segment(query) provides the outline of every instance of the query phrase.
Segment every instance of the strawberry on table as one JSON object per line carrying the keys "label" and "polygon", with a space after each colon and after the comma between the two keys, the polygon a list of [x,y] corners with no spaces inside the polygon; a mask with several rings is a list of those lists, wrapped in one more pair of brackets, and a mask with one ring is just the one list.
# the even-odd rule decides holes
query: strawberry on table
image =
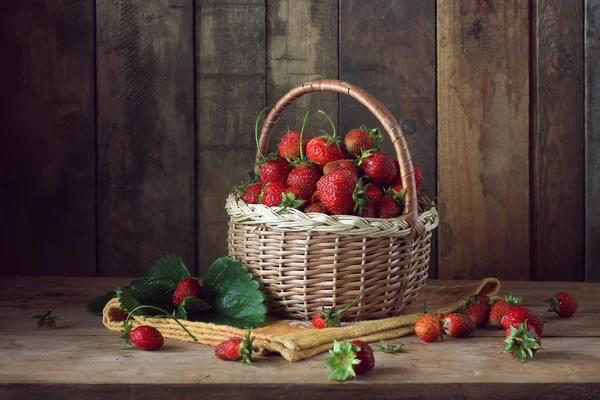
{"label": "strawberry on table", "polygon": [[312,320],[312,324],[315,329],[322,329],[332,327],[341,327],[341,315],[351,307],[355,304],[362,295],[362,291],[349,305],[340,310],[336,310],[335,307],[327,308],[323,307],[323,311],[315,314]]}
{"label": "strawberry on table", "polygon": [[452,337],[460,338],[468,336],[475,331],[475,325],[469,317],[465,315],[456,313],[452,313],[445,316],[443,326],[446,334]]}
{"label": "strawberry on table", "polygon": [[543,335],[544,327],[544,323],[541,318],[523,306],[519,305],[510,307],[501,321],[502,325],[505,329],[509,329],[510,326],[514,327],[518,327],[522,323],[526,321],[530,325],[531,325],[540,336]]}
{"label": "strawberry on table", "polygon": [[149,351],[156,350],[162,347],[164,343],[164,339],[162,335],[156,328],[146,325],[142,325],[132,330],[128,333],[130,342],[140,349]]}
{"label": "strawberry on table", "polygon": [[416,322],[414,327],[416,336],[425,342],[429,343],[437,340],[442,337],[442,321],[438,315],[424,315]]}
{"label": "strawberry on table", "polygon": [[515,327],[511,326],[506,331],[506,337],[505,341],[506,345],[502,352],[505,353],[510,353],[513,357],[523,361],[529,358],[533,358],[533,354],[538,350],[541,349],[541,338],[537,331],[530,325],[524,322]]}
{"label": "strawberry on table", "polygon": [[575,297],[571,294],[567,292],[559,292],[550,299],[546,301],[550,307],[548,310],[550,312],[554,312],[558,315],[563,318],[567,318],[572,316],[576,311],[578,307],[578,303]]}
{"label": "strawberry on table", "polygon": [[203,298],[203,292],[201,287],[198,281],[192,278],[186,278],[180,281],[175,290],[172,297],[173,299],[173,305],[177,307],[184,299],[188,297],[192,297]]}
{"label": "strawberry on table", "polygon": [[263,205],[270,206],[278,206],[283,201],[287,187],[285,184],[278,182],[271,182],[264,187],[260,200]]}
{"label": "strawberry on table", "polygon": [[320,200],[332,214],[343,214],[352,215],[355,205],[353,194],[358,181],[356,177],[352,172],[345,170],[339,170],[330,174],[322,176],[317,183],[317,188]]}
{"label": "strawberry on table", "polygon": [[327,163],[334,161],[348,158],[348,155],[340,141],[339,137],[336,136],[336,130],[332,120],[327,114],[320,110],[318,111],[325,116],[331,124],[333,132],[332,135],[325,133],[324,135],[311,139],[306,146],[306,151],[308,159],[318,165],[318,167],[322,169]]}
{"label": "strawberry on table", "polygon": [[346,134],[344,140],[344,144],[350,154],[357,157],[359,156],[363,150],[368,150],[373,149],[376,145],[377,141],[383,139],[383,134],[379,128],[370,128],[362,124],[360,128],[353,129]]}
{"label": "strawberry on table", "polygon": [[335,340],[333,349],[328,352],[332,356],[322,361],[330,371],[328,379],[335,379],[339,381],[343,381],[350,377],[354,377],[357,375],[363,375],[374,369],[375,362],[374,353],[368,344],[359,340],[353,340],[349,343],[346,339],[341,343]]}
{"label": "strawberry on table", "polygon": [[383,186],[390,184],[394,179],[397,174],[397,169],[392,159],[386,153],[370,150],[363,152],[358,162],[358,165],[362,166],[366,175],[369,177],[372,183]]}
{"label": "strawberry on table", "polygon": [[490,325],[497,327],[502,327],[502,319],[510,307],[521,304],[522,298],[517,296],[508,295],[503,298],[493,303],[490,312],[489,320],[488,321]]}
{"label": "strawberry on table", "polygon": [[484,295],[476,295],[470,297],[467,302],[467,315],[469,316],[476,326],[481,326],[488,322],[491,308],[490,304],[490,300],[488,296]]}
{"label": "strawberry on table", "polygon": [[253,345],[255,337],[251,336],[253,330],[249,329],[246,333],[245,338],[236,337],[219,344],[215,349],[215,355],[218,359],[232,361],[238,361],[250,364],[252,363],[252,352],[259,352],[259,348]]}

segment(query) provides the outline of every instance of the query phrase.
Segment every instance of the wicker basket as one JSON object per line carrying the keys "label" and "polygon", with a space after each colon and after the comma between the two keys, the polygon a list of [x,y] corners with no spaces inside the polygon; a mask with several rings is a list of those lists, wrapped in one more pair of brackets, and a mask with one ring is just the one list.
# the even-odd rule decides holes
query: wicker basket
{"label": "wicker basket", "polygon": [[353,97],[370,110],[388,133],[399,159],[403,186],[407,188],[405,208],[401,217],[391,219],[365,218],[347,215],[330,216],[318,213],[304,213],[294,209],[281,213],[279,208],[245,203],[235,192],[228,196],[225,208],[229,215],[228,252],[231,257],[242,260],[263,284],[270,311],[293,319],[309,319],[324,307],[342,307],[348,305],[363,291],[360,300],[344,314],[344,319],[354,321],[380,318],[398,315],[418,295],[428,276],[432,231],[439,223],[437,209],[431,208],[419,214],[419,208],[412,161],[403,134],[397,121],[385,107],[369,93],[348,83],[336,80],[318,80],[293,88],[277,102],[265,120],[260,136],[259,145],[263,153],[267,152],[272,129],[285,109],[302,95],[318,91],[338,92]]}

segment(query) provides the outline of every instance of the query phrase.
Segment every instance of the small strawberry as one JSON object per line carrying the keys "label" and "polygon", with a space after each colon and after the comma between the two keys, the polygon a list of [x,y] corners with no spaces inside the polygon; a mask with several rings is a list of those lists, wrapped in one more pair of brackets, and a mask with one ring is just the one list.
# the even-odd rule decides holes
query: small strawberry
{"label": "small strawberry", "polygon": [[259,200],[260,195],[262,191],[263,185],[261,182],[254,183],[256,184],[251,185],[244,190],[242,197],[241,197],[244,202],[251,204],[257,204]]}
{"label": "small strawberry", "polygon": [[[422,186],[423,178],[423,172],[422,170],[417,164],[413,163],[413,167],[414,171],[416,187],[417,190],[421,190]],[[397,174],[393,182],[396,184],[402,185],[402,182],[400,168],[397,158],[394,162],[397,169]]]}
{"label": "small strawberry", "polygon": [[262,205],[271,206],[278,206],[283,200],[285,196],[285,191],[287,190],[287,186],[285,184],[278,182],[272,182],[264,186],[262,194],[260,200]]}
{"label": "small strawberry", "polygon": [[333,349],[328,352],[332,356],[322,361],[326,368],[330,370],[328,380],[335,379],[339,381],[343,381],[350,377],[354,377],[358,374],[361,375],[371,371],[374,367],[375,361],[373,352],[367,344],[358,340],[349,341],[345,340],[341,343],[334,339]]}
{"label": "small strawberry", "polygon": [[[279,156],[285,159],[291,160],[291,159],[300,157],[301,152],[306,150],[306,146],[308,142],[308,138],[298,131],[289,131],[282,137],[278,145],[278,152]],[[302,147],[300,144],[302,140]]]}
{"label": "small strawberry", "polygon": [[528,358],[533,358],[533,354],[538,350],[541,349],[541,338],[532,326],[524,322],[515,327],[511,326],[506,331],[506,337],[505,341],[506,345],[502,352],[505,353],[509,353],[522,362]]}
{"label": "small strawberry", "polygon": [[329,121],[332,127],[333,132],[332,136],[326,133],[322,136],[316,137],[312,139],[307,143],[306,152],[308,159],[316,164],[322,169],[327,163],[334,161],[348,158],[348,156],[340,141],[339,137],[336,136],[336,130],[332,120],[327,114],[320,110],[319,113],[323,114]]}
{"label": "small strawberry", "polygon": [[467,315],[473,322],[477,326],[481,326],[488,322],[489,318],[490,310],[491,309],[490,305],[482,302],[470,302],[467,308]]}
{"label": "small strawberry", "polygon": [[271,159],[260,164],[260,174],[262,183],[264,184],[272,182],[286,183],[288,176],[292,169],[291,165],[285,159],[277,157],[278,158]]}
{"label": "small strawberry", "polygon": [[332,327],[340,327],[341,325],[340,319],[342,314],[355,304],[361,296],[362,292],[348,305],[344,308],[340,310],[336,310],[334,307],[327,309],[323,306],[323,311],[318,313],[314,316],[312,320],[312,324],[315,329],[322,329]]}
{"label": "small strawberry", "polygon": [[391,198],[387,196],[383,196],[379,201],[379,207],[378,218],[395,218],[400,215],[402,210],[398,203]]}
{"label": "small strawberry", "polygon": [[353,160],[345,159],[333,161],[326,164],[323,168],[323,174],[329,174],[338,170],[347,170],[353,172],[358,178],[362,175],[360,169],[357,165]]}
{"label": "small strawberry", "polygon": [[442,321],[439,316],[429,315],[424,315],[417,320],[414,327],[416,336],[425,342],[429,343],[437,340],[442,337]]}
{"label": "small strawberry", "polygon": [[298,188],[302,188],[309,197],[305,200],[310,200],[310,196],[316,191],[316,186],[318,181],[322,175],[319,170],[315,166],[309,165],[300,165],[294,167],[289,174],[287,180],[287,184]]}
{"label": "small strawberry", "polygon": [[576,311],[578,307],[578,303],[576,299],[572,294],[565,292],[560,292],[554,295],[551,299],[546,301],[550,307],[547,312],[554,312],[561,317],[566,318],[571,317]]}
{"label": "small strawberry", "polygon": [[452,337],[460,338],[468,336],[475,331],[475,325],[471,319],[467,316],[462,314],[452,313],[445,316],[443,326],[445,330],[445,333]]}
{"label": "small strawberry", "polygon": [[351,155],[358,157],[363,150],[370,150],[374,148],[377,141],[383,139],[383,134],[379,128],[370,128],[362,124],[360,128],[353,129],[346,134],[344,140],[344,144]]}
{"label": "small strawberry", "polygon": [[544,327],[544,323],[541,318],[523,306],[519,305],[510,307],[501,321],[502,326],[507,330],[510,326],[517,327],[526,320],[533,327],[540,336],[543,335]]}
{"label": "small strawberry", "polygon": [[516,305],[521,304],[522,298],[517,296],[508,295],[503,299],[499,300],[493,303],[490,312],[489,320],[488,321],[490,325],[497,327],[502,327],[502,319],[510,307]]}
{"label": "small strawberry", "polygon": [[322,203],[318,202],[314,202],[316,203],[311,203],[304,208],[304,212],[307,213],[318,213],[329,214],[329,212],[325,206]]}
{"label": "small strawberry", "polygon": [[319,197],[322,202],[332,214],[343,214],[352,215],[355,206],[355,202],[353,198],[354,191],[359,179],[351,172],[346,170],[339,170],[330,174],[322,176],[317,183],[317,188],[319,192]]}
{"label": "small strawberry", "polygon": [[245,338],[236,337],[221,343],[215,348],[215,355],[217,358],[222,360],[237,361],[250,364],[252,363],[252,352],[259,352],[259,348],[253,345],[255,337],[251,336],[252,329],[249,329],[246,333]]}
{"label": "small strawberry", "polygon": [[364,169],[365,173],[370,179],[372,183],[383,186],[392,182],[397,174],[397,169],[392,159],[385,153],[377,151],[370,150],[363,152],[358,162]]}
{"label": "small strawberry", "polygon": [[366,186],[365,193],[366,195],[369,199],[370,203],[374,204],[377,208],[380,200],[383,196],[383,191],[380,186],[374,185],[375,184],[370,184]]}
{"label": "small strawberry", "polygon": [[164,339],[162,335],[156,328],[147,325],[143,325],[134,329],[129,332],[129,341],[137,347],[142,350],[150,350],[148,351],[156,350],[162,347],[164,343]]}
{"label": "small strawberry", "polygon": [[198,281],[192,278],[185,278],[178,284],[172,296],[173,304],[176,308],[186,297],[192,297],[203,298],[203,292],[201,287]]}

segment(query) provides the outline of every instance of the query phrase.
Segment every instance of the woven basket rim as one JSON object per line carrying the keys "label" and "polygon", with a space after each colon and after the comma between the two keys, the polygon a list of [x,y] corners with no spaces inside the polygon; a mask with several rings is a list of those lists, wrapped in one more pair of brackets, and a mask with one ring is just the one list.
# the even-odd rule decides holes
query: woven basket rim
{"label": "woven basket rim", "polygon": [[[385,219],[381,218],[367,218],[350,215],[328,215],[320,213],[305,213],[297,209],[289,208],[285,210],[281,207],[271,207],[260,204],[249,204],[242,200],[234,191],[227,196],[225,207],[231,221],[241,225],[261,225],[287,231],[307,231],[347,235],[378,237],[398,236],[407,237],[417,234],[403,216]],[[439,216],[437,208],[433,207],[419,214],[419,219],[428,231],[435,229],[439,224]]]}

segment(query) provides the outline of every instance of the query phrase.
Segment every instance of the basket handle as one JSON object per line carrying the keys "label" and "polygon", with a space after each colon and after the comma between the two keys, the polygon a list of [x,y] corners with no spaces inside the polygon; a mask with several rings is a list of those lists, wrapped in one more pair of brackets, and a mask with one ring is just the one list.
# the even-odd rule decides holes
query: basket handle
{"label": "basket handle", "polygon": [[257,159],[263,154],[267,154],[270,139],[274,126],[287,107],[306,94],[319,91],[336,92],[344,94],[354,98],[371,111],[387,132],[393,144],[400,166],[400,171],[403,187],[407,189],[403,216],[420,237],[425,231],[425,226],[418,220],[418,203],[413,164],[411,158],[403,132],[397,120],[381,102],[368,92],[354,85],[338,80],[321,79],[299,85],[288,92],[276,103],[266,118],[261,131],[259,141],[259,149],[257,149]]}

